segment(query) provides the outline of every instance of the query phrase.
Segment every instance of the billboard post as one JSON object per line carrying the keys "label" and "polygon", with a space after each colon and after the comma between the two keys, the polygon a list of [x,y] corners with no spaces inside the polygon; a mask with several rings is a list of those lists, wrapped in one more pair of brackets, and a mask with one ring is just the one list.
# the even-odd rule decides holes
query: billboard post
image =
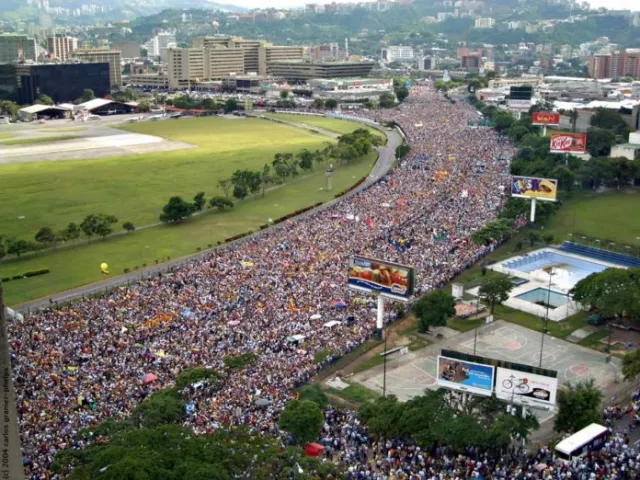
{"label": "billboard post", "polygon": [[554,179],[540,178],[534,177],[512,176],[511,196],[517,198],[522,198],[531,200],[530,220],[532,224],[535,220],[537,200],[546,201],[557,201],[558,180]]}

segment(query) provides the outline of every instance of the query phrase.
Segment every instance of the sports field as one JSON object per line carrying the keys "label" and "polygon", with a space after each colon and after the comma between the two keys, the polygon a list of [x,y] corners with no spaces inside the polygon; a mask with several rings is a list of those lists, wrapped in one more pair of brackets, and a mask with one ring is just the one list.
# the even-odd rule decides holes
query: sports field
{"label": "sports field", "polygon": [[[121,220],[114,231],[121,231],[121,222],[131,221],[138,227],[156,223],[162,207],[171,195],[180,195],[189,200],[199,191],[205,191],[207,198],[223,193],[216,187],[217,179],[226,178],[237,169],[247,168],[255,170],[270,162],[276,152],[297,152],[304,148],[322,148],[329,139],[303,130],[255,119],[229,119],[210,117],[203,119],[184,119],[125,126],[127,130],[155,135],[199,145],[198,149],[138,156],[63,162],[43,162],[0,166],[0,172],[9,188],[0,191],[0,203],[5,207],[0,214],[0,231],[30,240],[40,227],[63,228],[70,221],[81,222],[85,215],[95,212],[114,214]],[[323,189],[326,181],[322,167],[268,191],[265,198],[258,197],[245,199],[228,212],[208,212],[177,226],[157,226],[87,244],[60,247],[56,250],[4,261],[0,266],[0,277],[8,277],[39,269],[51,269],[51,274],[8,282],[4,286],[8,303],[14,304],[103,279],[97,265],[108,261],[112,274],[122,274],[125,268],[132,270],[145,264],[150,265],[193,253],[239,233],[256,230],[270,218],[276,218],[306,206],[330,199],[369,173],[377,155],[374,151],[369,157],[336,169],[331,193]]]}
{"label": "sports field", "polygon": [[375,133],[379,134],[378,130],[354,122],[338,119],[307,115],[286,114],[274,113],[265,113],[264,116],[268,118],[272,118],[295,123],[300,123],[341,134],[348,133],[357,128],[365,128]]}

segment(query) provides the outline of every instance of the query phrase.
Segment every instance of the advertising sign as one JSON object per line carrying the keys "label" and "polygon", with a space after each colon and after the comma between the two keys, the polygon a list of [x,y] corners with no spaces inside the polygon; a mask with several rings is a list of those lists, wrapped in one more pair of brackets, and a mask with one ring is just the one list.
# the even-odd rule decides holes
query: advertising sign
{"label": "advertising sign", "polygon": [[556,126],[560,124],[560,113],[544,112],[536,112],[532,114],[532,124],[539,126]]}
{"label": "advertising sign", "polygon": [[508,100],[507,101],[507,105],[510,109],[517,110],[528,110],[531,106],[531,100],[521,99],[510,99]]}
{"label": "advertising sign", "polygon": [[556,201],[557,197],[557,193],[558,181],[555,179],[551,179],[531,177],[513,176],[511,192],[512,197],[530,199],[534,198],[539,200],[548,201]]}
{"label": "advertising sign", "polygon": [[586,147],[587,135],[583,133],[554,133],[551,135],[550,152],[553,153],[585,153]]}
{"label": "advertising sign", "polygon": [[523,372],[506,368],[498,367],[496,370],[496,385],[495,389],[496,397],[505,401],[525,405],[551,407],[555,406],[558,383],[557,378],[548,377],[536,374]]}
{"label": "advertising sign", "polygon": [[494,370],[493,366],[464,361],[457,359],[440,356],[438,358],[437,382],[439,386],[460,391],[472,393],[485,396],[491,396],[493,390]]}
{"label": "advertising sign", "polygon": [[413,294],[414,284],[414,269],[410,267],[369,258],[357,256],[352,256],[349,263],[348,280],[349,287],[376,293],[396,299],[406,300]]}

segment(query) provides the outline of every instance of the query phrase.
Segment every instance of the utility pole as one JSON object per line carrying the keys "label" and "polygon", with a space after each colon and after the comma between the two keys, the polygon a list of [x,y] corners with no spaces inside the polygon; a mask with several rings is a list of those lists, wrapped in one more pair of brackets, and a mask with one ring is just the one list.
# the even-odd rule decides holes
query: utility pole
{"label": "utility pole", "polygon": [[9,350],[9,344],[7,335],[5,306],[4,304],[2,283],[0,280],[0,360],[1,364],[0,371],[2,382],[0,409],[2,422],[2,457],[0,463],[0,479],[21,480],[25,478],[18,425],[15,390],[13,383],[11,361]]}

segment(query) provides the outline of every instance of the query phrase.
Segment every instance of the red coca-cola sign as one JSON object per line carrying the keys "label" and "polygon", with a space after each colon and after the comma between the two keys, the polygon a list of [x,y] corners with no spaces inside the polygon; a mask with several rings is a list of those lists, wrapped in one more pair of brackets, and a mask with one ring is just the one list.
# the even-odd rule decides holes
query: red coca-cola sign
{"label": "red coca-cola sign", "polygon": [[587,138],[586,134],[570,133],[553,133],[551,136],[550,151],[557,153],[585,153],[586,149],[586,142]]}
{"label": "red coca-cola sign", "polygon": [[560,113],[542,112],[537,112],[532,114],[532,124],[535,125],[545,126],[546,125],[556,126],[560,124]]}

